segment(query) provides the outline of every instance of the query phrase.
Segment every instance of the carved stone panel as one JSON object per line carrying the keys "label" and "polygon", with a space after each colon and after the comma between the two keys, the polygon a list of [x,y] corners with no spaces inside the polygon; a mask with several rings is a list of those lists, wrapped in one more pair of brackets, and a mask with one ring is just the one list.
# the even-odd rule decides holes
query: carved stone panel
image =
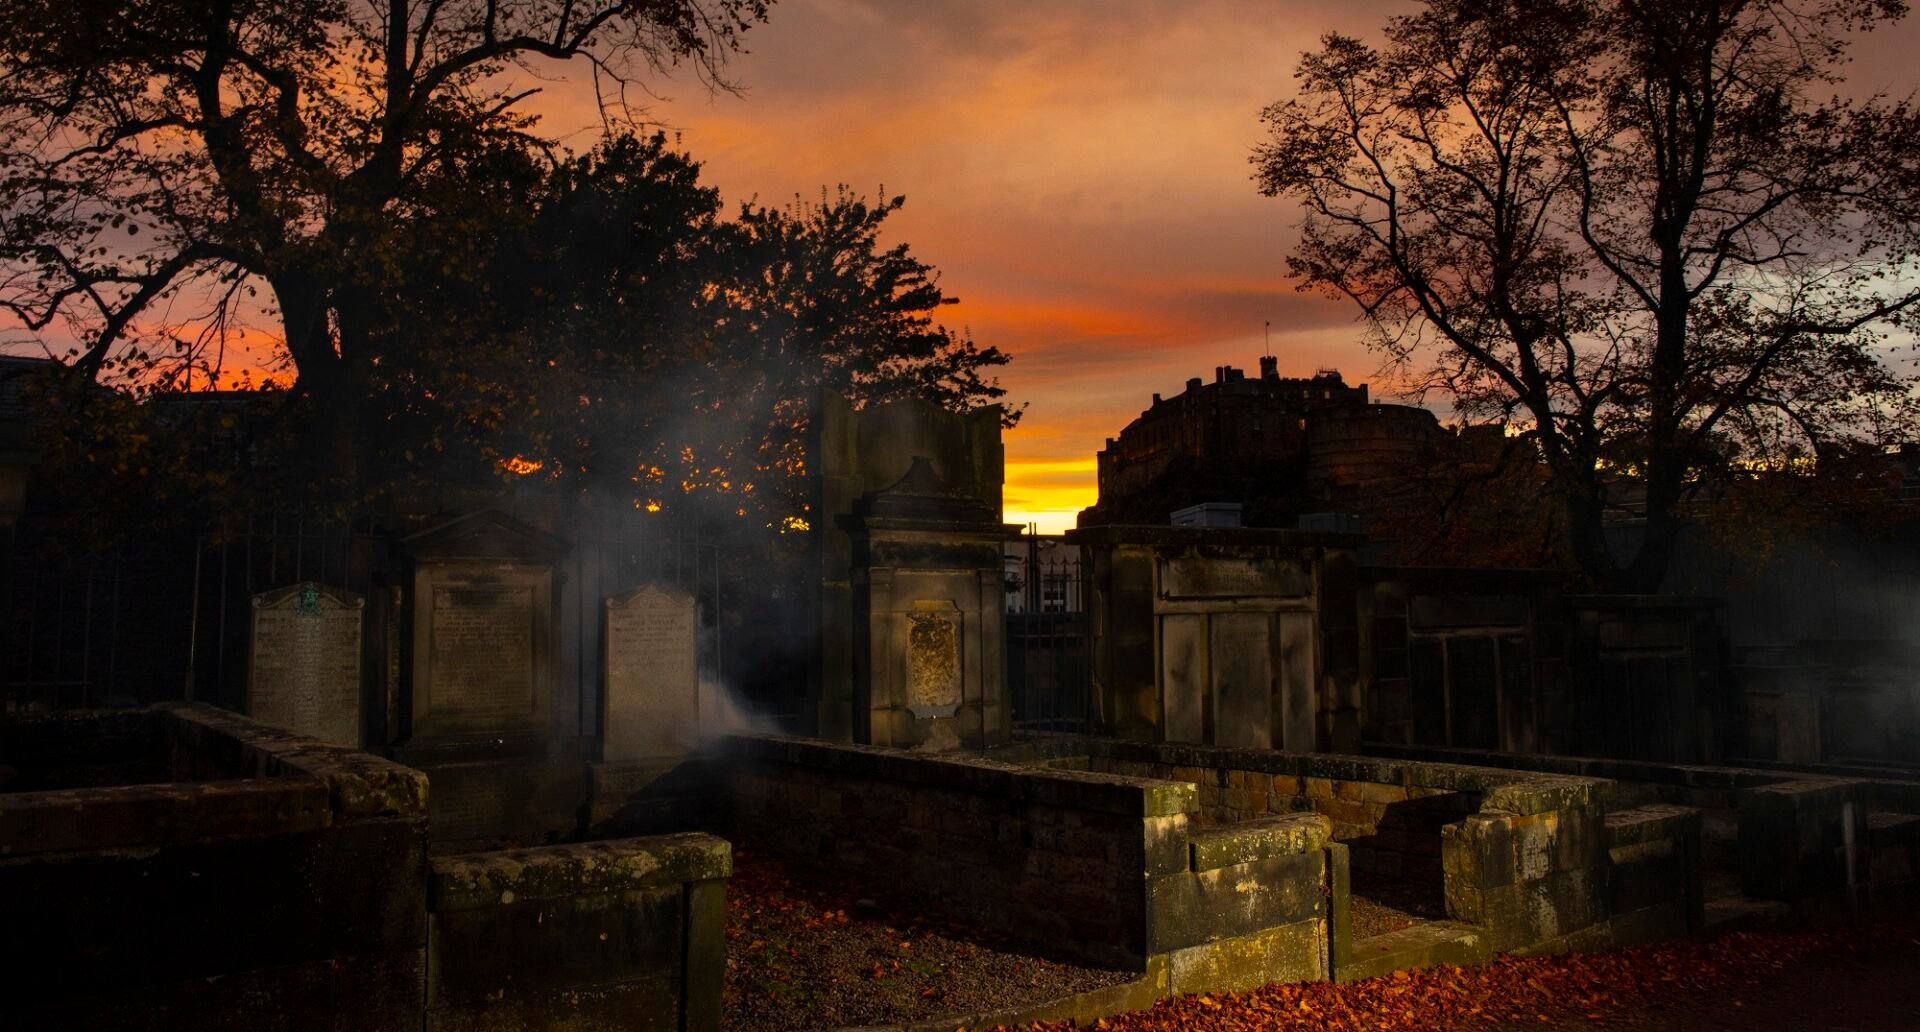
{"label": "carved stone panel", "polygon": [[361,746],[361,639],[364,598],[357,594],[308,582],[253,595],[248,697],[248,711],[255,719],[336,745],[357,748]]}
{"label": "carved stone panel", "polygon": [[961,614],[951,601],[917,601],[907,614],[906,689],[908,709],[917,717],[950,715],[962,700]]}
{"label": "carved stone panel", "polygon": [[606,696],[604,759],[612,761],[675,755],[686,752],[697,740],[699,703],[695,598],[678,588],[647,585],[605,600]]}
{"label": "carved stone panel", "polygon": [[471,586],[435,585],[431,609],[432,661],[436,706],[443,714],[490,721],[523,717],[533,706],[533,590],[527,586]]}

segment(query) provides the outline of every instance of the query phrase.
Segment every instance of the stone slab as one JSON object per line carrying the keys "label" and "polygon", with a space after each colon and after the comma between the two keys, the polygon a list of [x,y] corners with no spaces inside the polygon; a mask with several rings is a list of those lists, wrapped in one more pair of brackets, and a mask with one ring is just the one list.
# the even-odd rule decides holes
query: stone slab
{"label": "stone slab", "polygon": [[697,655],[696,601],[689,593],[671,586],[644,585],[606,599],[604,617],[606,710],[603,755],[607,761],[627,761],[684,754],[698,743],[700,706]]}
{"label": "stone slab", "polygon": [[336,745],[357,749],[362,741],[362,633],[366,600],[358,593],[305,581],[252,596],[247,710],[254,719]]}

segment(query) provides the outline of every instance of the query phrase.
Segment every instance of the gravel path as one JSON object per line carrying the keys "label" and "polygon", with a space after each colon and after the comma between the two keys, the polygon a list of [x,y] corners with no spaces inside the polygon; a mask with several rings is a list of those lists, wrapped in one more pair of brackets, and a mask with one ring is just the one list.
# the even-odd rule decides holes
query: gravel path
{"label": "gravel path", "polygon": [[771,858],[735,851],[733,877],[728,881],[727,958],[724,1027],[732,1032],[781,1032],[924,1020],[1041,1002],[1131,980],[1137,973],[1089,968],[1034,955],[982,931],[921,914],[850,878],[785,865]]}
{"label": "gravel path", "polygon": [[1350,916],[1353,934],[1356,940],[1400,930],[1417,924],[1446,918],[1440,886],[1428,883],[1354,871],[1351,877]]}

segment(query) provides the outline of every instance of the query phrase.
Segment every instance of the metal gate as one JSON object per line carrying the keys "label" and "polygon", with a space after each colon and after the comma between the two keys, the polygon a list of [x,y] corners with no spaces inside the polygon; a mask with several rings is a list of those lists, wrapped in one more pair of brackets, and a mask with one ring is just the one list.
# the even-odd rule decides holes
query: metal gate
{"label": "metal gate", "polygon": [[1032,526],[1006,548],[1008,673],[1016,729],[1086,732],[1089,728],[1089,626],[1086,611],[1088,588],[1078,548],[1066,545],[1059,536],[1041,535]]}

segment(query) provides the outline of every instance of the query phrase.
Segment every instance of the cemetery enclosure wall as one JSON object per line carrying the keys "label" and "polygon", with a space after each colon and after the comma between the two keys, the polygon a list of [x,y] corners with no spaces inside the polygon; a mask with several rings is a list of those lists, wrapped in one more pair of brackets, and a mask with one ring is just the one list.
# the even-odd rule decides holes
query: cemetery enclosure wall
{"label": "cemetery enclosure wall", "polygon": [[1227,827],[1281,812],[1313,812],[1327,819],[1334,839],[1345,841],[1352,870],[1429,880],[1444,894],[1448,916],[1480,929],[1485,946],[1494,951],[1543,948],[1607,935],[1606,783],[1594,779],[1438,763],[1402,762],[1376,758],[1029,734],[1023,743],[1031,756],[1056,766],[1189,782],[1196,786],[1197,820]]}
{"label": "cemetery enclosure wall", "polygon": [[1395,758],[1477,763],[1488,766],[1611,779],[1618,805],[1662,805],[1698,808],[1707,824],[1701,848],[1705,865],[1735,870],[1745,896],[1789,903],[1804,915],[1837,914],[1886,896],[1912,892],[1916,875],[1914,843],[1920,842],[1920,781],[1820,776],[1782,769],[1757,769],[1610,759],[1377,745],[1368,750]]}
{"label": "cemetery enclosure wall", "polygon": [[846,746],[781,736],[739,735],[727,738],[729,791],[735,841],[803,862],[846,868],[913,893],[912,901],[1053,951],[1096,963],[1165,974],[1167,991],[1182,992],[1326,977],[1330,824],[1316,814],[1288,814],[1216,829],[1198,827],[1196,789],[1187,783],[1043,769],[973,758],[941,758],[880,747]]}
{"label": "cemetery enclosure wall", "polygon": [[428,1032],[513,1028],[673,1029],[700,1032],[719,1029],[725,962],[724,881],[732,871],[729,844],[705,834],[683,834],[435,858],[431,861],[426,1006]]}
{"label": "cemetery enclosure wall", "polygon": [[215,710],[189,707],[102,717],[67,717],[58,733],[76,733],[91,718],[108,737],[144,724],[135,752],[141,782],[0,794],[0,925],[22,931],[0,942],[0,963],[10,975],[9,1028],[239,1029],[260,1027],[393,1029],[418,1027],[425,960],[426,782],[420,774],[361,753],[323,745]]}

